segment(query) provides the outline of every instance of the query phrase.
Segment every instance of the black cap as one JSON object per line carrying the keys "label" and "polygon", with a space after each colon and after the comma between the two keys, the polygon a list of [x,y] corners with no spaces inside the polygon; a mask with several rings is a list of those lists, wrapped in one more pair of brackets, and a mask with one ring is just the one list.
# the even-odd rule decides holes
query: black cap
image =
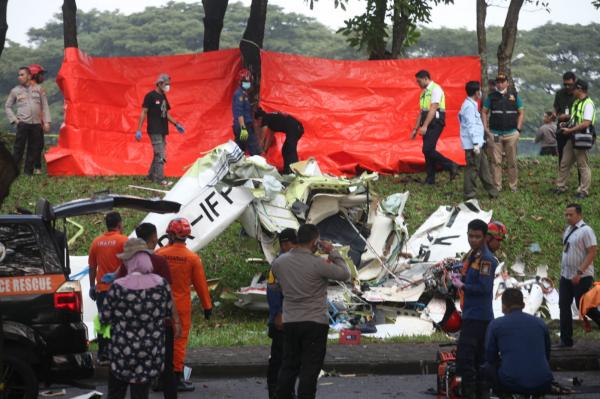
{"label": "black cap", "polygon": [[287,242],[296,243],[297,241],[297,237],[296,232],[294,229],[290,228],[285,228],[279,235],[279,242],[282,243]]}
{"label": "black cap", "polygon": [[575,84],[575,89],[580,89],[587,93],[588,90],[588,85],[587,81],[580,79],[578,79]]}

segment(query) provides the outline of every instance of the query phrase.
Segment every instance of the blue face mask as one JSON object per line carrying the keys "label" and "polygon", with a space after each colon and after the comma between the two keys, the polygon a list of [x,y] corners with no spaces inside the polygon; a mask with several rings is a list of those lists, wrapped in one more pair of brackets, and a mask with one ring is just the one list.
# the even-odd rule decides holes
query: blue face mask
{"label": "blue face mask", "polygon": [[245,90],[246,90],[250,89],[251,85],[251,83],[249,82],[242,82],[241,87]]}

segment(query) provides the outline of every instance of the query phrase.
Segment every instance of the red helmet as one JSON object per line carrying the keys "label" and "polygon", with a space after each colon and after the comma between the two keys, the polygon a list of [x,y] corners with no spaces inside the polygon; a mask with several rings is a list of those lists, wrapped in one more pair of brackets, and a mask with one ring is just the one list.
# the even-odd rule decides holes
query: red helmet
{"label": "red helmet", "polygon": [[442,330],[447,333],[454,333],[460,330],[462,322],[461,314],[455,309],[441,324]]}
{"label": "red helmet", "polygon": [[491,236],[499,241],[502,241],[508,237],[508,232],[506,226],[502,223],[498,221],[493,221],[488,224],[488,230],[487,234],[491,235]]}
{"label": "red helmet", "polygon": [[191,226],[188,220],[184,218],[176,218],[171,221],[168,226],[166,230],[166,234],[173,235],[179,239],[184,239],[188,237],[191,233]]}
{"label": "red helmet", "polygon": [[29,69],[31,74],[31,78],[35,80],[39,83],[43,82],[43,75],[46,71],[41,65],[37,64],[32,64],[28,66],[28,70]]}
{"label": "red helmet", "polygon": [[252,76],[251,72],[247,69],[246,68],[242,68],[239,72],[239,80],[241,81],[245,81],[252,82],[253,79]]}

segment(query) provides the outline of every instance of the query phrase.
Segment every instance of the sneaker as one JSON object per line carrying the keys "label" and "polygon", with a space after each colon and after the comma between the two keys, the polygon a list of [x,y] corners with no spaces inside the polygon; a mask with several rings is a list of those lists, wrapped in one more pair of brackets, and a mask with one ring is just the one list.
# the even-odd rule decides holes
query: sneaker
{"label": "sneaker", "polygon": [[558,350],[572,349],[573,348],[573,344],[569,345],[564,344],[566,343],[560,342],[551,346],[553,350],[559,349]]}
{"label": "sneaker", "polygon": [[34,169],[33,172],[34,175],[40,175],[42,174],[42,170],[40,169]]}
{"label": "sneaker", "polygon": [[583,192],[579,192],[575,194],[575,198],[579,199],[583,199],[587,197],[588,195],[587,193]]}
{"label": "sneaker", "polygon": [[192,392],[196,389],[193,383],[183,380],[183,378],[179,378],[177,382],[177,392]]}
{"label": "sneaker", "polygon": [[566,190],[565,188],[559,188],[557,187],[552,190],[552,193],[559,195],[563,194],[567,191]]}

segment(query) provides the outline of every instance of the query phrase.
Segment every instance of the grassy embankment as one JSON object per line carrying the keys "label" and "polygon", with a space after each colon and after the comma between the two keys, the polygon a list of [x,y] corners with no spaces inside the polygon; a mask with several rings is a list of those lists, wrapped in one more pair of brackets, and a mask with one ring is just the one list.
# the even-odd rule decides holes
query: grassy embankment
{"label": "grassy embankment", "polygon": [[[572,192],[558,196],[550,192],[556,169],[555,159],[542,159],[524,158],[519,160],[520,176],[520,189],[517,193],[502,192],[499,199],[491,200],[482,194],[481,204],[484,209],[494,209],[494,218],[506,223],[511,238],[505,243],[502,256],[510,266],[516,259],[522,260],[531,272],[537,265],[544,264],[550,266],[551,276],[556,279],[560,268],[561,236],[564,226],[563,211],[566,204],[573,201]],[[90,196],[99,191],[108,190],[113,193],[147,196],[155,194],[130,188],[131,184],[149,186],[142,177],[71,177],[23,176],[14,184],[9,198],[5,202],[1,212],[10,212],[16,205],[33,209],[37,198],[44,197],[54,203]],[[206,346],[254,345],[269,343],[265,330],[266,314],[243,311],[222,302],[216,309],[213,320],[204,322],[199,309],[194,310],[196,321],[190,344]],[[250,240],[241,237],[239,224],[235,223],[201,252],[208,278],[221,278],[221,289],[234,290],[249,283],[253,273],[267,267],[246,264],[245,258],[261,256],[258,246]],[[410,198],[405,210],[405,215],[411,234],[439,206],[445,204],[456,204],[462,201],[462,176],[450,183],[446,174],[441,174],[436,187],[420,185],[423,174],[416,175],[384,176],[374,185],[374,189],[383,196],[396,192],[410,190]],[[592,159],[593,173],[592,195],[582,202],[586,222],[600,234],[600,210],[598,205],[600,198],[600,158],[596,156]],[[77,218],[86,230],[72,247],[71,254],[84,255],[92,239],[103,231],[103,220],[101,215]],[[122,213],[126,231],[130,232],[145,214],[125,209]],[[411,338],[410,341],[433,341],[444,340],[443,335],[437,335],[427,338]],[[533,242],[540,243],[541,253],[531,253],[528,249]],[[600,334],[592,333],[585,338],[600,338]],[[576,328],[576,335],[584,336],[582,328]],[[575,184],[576,174],[575,170],[571,180],[571,185]],[[75,233],[70,227],[69,234]]]}

